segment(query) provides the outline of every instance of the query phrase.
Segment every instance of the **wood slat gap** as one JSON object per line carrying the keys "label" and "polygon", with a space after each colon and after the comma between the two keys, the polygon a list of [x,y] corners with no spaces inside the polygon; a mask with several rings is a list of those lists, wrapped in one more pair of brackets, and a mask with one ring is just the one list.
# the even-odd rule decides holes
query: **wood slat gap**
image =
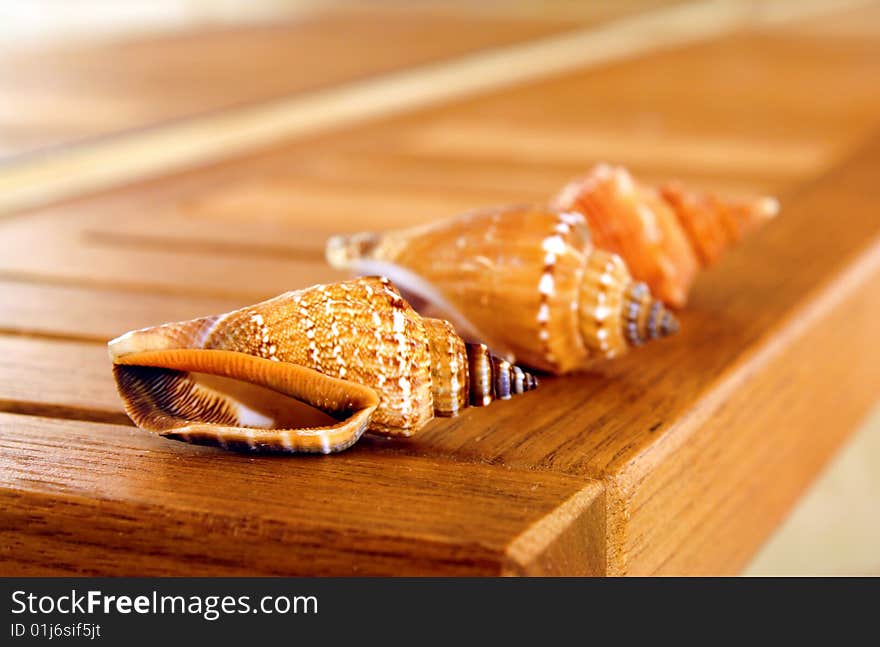
{"label": "wood slat gap", "polygon": [[242,291],[218,289],[193,288],[182,285],[162,285],[133,281],[116,281],[108,279],[100,279],[16,271],[0,270],[0,280],[45,285],[84,288],[111,291],[119,291],[131,294],[143,294],[178,297],[229,299],[257,302],[277,295],[258,291]]}
{"label": "wood slat gap", "polygon": [[147,249],[176,254],[219,254],[242,257],[278,258],[288,260],[296,260],[322,264],[326,262],[323,248],[299,247],[241,242],[231,242],[215,241],[157,235],[151,235],[87,229],[81,233],[85,243],[99,246]]}
{"label": "wood slat gap", "polygon": [[54,341],[73,342],[88,344],[98,344],[102,345],[107,343],[108,338],[79,333],[55,332],[29,328],[11,328],[0,326],[0,336],[5,337],[19,337],[33,339]]}
{"label": "wood slat gap", "polygon": [[72,405],[58,405],[46,403],[4,399],[0,399],[0,412],[21,415],[57,419],[128,426],[134,427],[133,423],[124,412],[71,406]]}

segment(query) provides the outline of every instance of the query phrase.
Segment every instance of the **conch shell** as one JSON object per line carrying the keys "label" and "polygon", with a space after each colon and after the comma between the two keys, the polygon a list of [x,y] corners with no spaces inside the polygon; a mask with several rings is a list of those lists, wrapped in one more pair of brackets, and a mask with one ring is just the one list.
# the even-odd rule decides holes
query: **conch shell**
{"label": "conch shell", "polygon": [[381,233],[364,233],[330,239],[326,254],[331,265],[359,272],[378,270],[389,275],[405,292],[417,294],[427,305],[436,306],[465,334],[481,338],[497,350],[509,352],[525,365],[555,373],[565,373],[589,367],[595,359],[615,356],[648,340],[669,335],[677,330],[677,321],[650,293],[646,285],[633,281],[624,262],[616,255],[593,247],[584,217],[580,213],[557,211],[545,207],[517,206],[472,213],[429,226]]}
{"label": "conch shell", "polygon": [[420,317],[386,278],[365,278],[286,293],[270,300],[229,313],[130,332],[108,343],[115,379],[128,414],[139,427],[170,438],[246,451],[329,453],[349,448],[366,431],[392,436],[410,436],[436,416],[454,416],[467,406],[482,406],[533,389],[537,383],[533,376],[493,355],[481,344],[466,344],[447,321]]}
{"label": "conch shell", "polygon": [[687,301],[688,293],[700,267],[709,265],[728,247],[736,243],[747,233],[777,215],[779,208],[776,199],[765,197],[749,200],[726,200],[713,195],[690,191],[675,182],[654,188],[637,183],[625,168],[599,164],[584,177],[567,184],[552,201],[552,206],[559,209],[579,211],[586,217],[596,246],[620,255],[626,262],[634,277],[647,283],[657,298],[674,307],[682,307]]}

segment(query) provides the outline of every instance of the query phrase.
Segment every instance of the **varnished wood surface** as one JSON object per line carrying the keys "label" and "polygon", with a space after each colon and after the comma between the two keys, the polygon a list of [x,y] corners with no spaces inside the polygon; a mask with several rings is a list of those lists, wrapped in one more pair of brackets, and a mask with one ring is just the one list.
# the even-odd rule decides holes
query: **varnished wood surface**
{"label": "varnished wood surface", "polygon": [[[600,487],[559,474],[530,474],[441,460],[397,456],[392,462],[380,453],[358,450],[330,458],[253,458],[168,442],[127,427],[94,424],[0,414],[3,515],[0,519],[0,564],[4,574],[55,574],[173,575],[182,572],[207,575],[282,574],[297,572],[328,574],[439,573],[465,575],[493,573],[543,572],[542,553],[556,550],[571,527],[578,530],[577,541],[560,551],[579,572],[592,575],[603,571],[601,556],[585,549],[601,537],[603,510]],[[572,522],[559,526],[546,520],[564,502]],[[508,555],[511,536],[519,549]],[[228,485],[218,491],[217,475]],[[473,523],[480,518],[491,518],[493,523]]]}
{"label": "varnished wood surface", "polygon": [[286,21],[201,29],[92,44],[85,42],[56,46],[30,43],[4,49],[0,62],[0,92],[6,98],[0,105],[0,160],[123,131],[319,88],[550,34],[575,26],[574,21],[506,18],[491,16],[465,16],[428,10],[411,12],[377,8],[369,12],[330,7],[322,11],[317,9]]}
{"label": "varnished wood surface", "polygon": [[[180,119],[127,133],[125,137],[93,139],[89,146],[56,147],[42,155],[20,158],[0,168],[0,215],[73,196],[258,150],[282,140],[300,139],[379,117],[405,113],[423,106],[442,104],[482,92],[529,83],[533,80],[631,58],[673,45],[709,39],[754,23],[760,9],[751,2],[695,0],[685,3],[660,3],[659,8],[629,16],[634,4],[602,7],[587,24],[542,38],[445,59],[434,64],[404,67],[395,73],[374,75],[262,102],[252,102],[235,108],[211,112],[196,120]],[[414,12],[415,20],[431,21],[431,13]],[[321,78],[322,66],[318,64],[310,74]],[[362,65],[370,67],[370,57]],[[659,3],[646,2],[652,8]],[[76,97],[89,95],[81,91]]]}
{"label": "varnished wood surface", "polygon": [[[874,8],[833,19],[767,27],[308,138],[234,160],[10,216],[0,223],[0,398],[4,516],[5,573],[181,573],[733,573],[738,571],[880,393],[880,350],[874,340],[880,309],[880,222],[876,214],[880,160],[880,91],[870,82],[880,67],[880,40],[844,27],[866,21]],[[225,310],[285,290],[339,277],[321,261],[321,246],[328,233],[424,222],[485,204],[543,199],[598,158],[626,163],[647,180],[675,176],[701,186],[738,192],[773,191],[782,197],[783,215],[699,279],[678,337],[651,345],[590,375],[547,380],[532,394],[436,423],[409,442],[364,438],[350,454],[320,459],[252,459],[160,440],[125,425],[102,341],[130,328]],[[121,528],[146,527],[152,548],[117,537]],[[266,548],[265,556],[234,552],[236,533]],[[108,524],[92,529],[81,521],[99,510],[108,512]],[[199,528],[212,540],[213,551],[191,545]],[[249,495],[268,486],[265,502]]]}

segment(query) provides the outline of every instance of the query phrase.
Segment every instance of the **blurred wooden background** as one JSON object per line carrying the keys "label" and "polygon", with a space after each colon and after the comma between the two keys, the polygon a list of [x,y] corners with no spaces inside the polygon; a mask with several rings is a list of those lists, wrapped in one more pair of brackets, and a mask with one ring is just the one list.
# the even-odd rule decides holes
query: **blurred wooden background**
{"label": "blurred wooden background", "polygon": [[[874,184],[880,164],[880,8],[876,3],[696,1],[421,3],[164,2],[113,4],[34,2],[4,2],[0,67],[0,347],[0,479],[7,510],[2,519],[3,572],[163,573],[198,572],[454,572],[739,573],[877,399],[879,348],[867,343],[880,309],[876,287],[878,222]],[[619,161],[647,180],[676,177],[702,187],[736,193],[770,192],[781,196],[785,216],[701,278],[681,336],[610,365],[602,374],[547,382],[540,395],[435,425],[411,445],[368,441],[343,457],[285,461],[233,457],[158,440],[130,428],[114,392],[103,342],[127,329],[224,310],[282,291],[340,277],[322,262],[322,243],[330,233],[430,221],[482,205],[542,199],[597,160]],[[864,428],[749,568],[752,573],[878,573],[877,422]],[[266,561],[247,564],[173,547],[190,536],[175,525],[197,515],[219,541],[239,531],[268,547]],[[195,481],[214,482],[222,473],[238,511],[214,518],[223,501]],[[113,536],[140,523],[155,541],[153,553]],[[110,512],[106,529],[83,529],[90,514]],[[253,487],[269,488],[262,508],[246,494]],[[375,497],[385,497],[378,517],[363,510]],[[537,405],[545,414],[523,426],[519,421]],[[293,545],[303,559],[270,555]],[[164,507],[172,492],[184,503]],[[333,493],[340,481],[354,493]]]}

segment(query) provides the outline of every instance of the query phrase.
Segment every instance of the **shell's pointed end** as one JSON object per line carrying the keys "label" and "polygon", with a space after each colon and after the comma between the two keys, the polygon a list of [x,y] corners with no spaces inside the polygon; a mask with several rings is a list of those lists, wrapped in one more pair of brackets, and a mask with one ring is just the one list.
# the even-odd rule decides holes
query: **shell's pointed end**
{"label": "shell's pointed end", "polygon": [[329,264],[337,269],[351,269],[356,262],[371,257],[379,242],[379,237],[376,233],[364,232],[348,235],[337,235],[330,238],[327,243],[325,251],[325,257]]}
{"label": "shell's pointed end", "polygon": [[514,396],[536,389],[538,385],[538,379],[533,375],[515,364],[491,354],[489,350],[484,344],[466,343],[468,361],[470,390],[469,401],[471,406],[486,406],[495,400],[507,400]]}
{"label": "shell's pointed end", "polygon": [[519,367],[503,360],[492,357],[494,381],[493,388],[493,399],[506,400],[514,396],[536,389],[538,385],[538,380],[535,376]]}
{"label": "shell's pointed end", "polygon": [[647,316],[644,322],[644,329],[643,338],[647,340],[654,340],[670,336],[676,334],[679,330],[679,323],[676,317],[671,311],[667,310],[664,304],[658,300],[652,300],[647,310]]}
{"label": "shell's pointed end", "polygon": [[661,307],[661,313],[657,329],[659,338],[665,337],[673,335],[679,332],[680,326],[677,317],[672,312]]}
{"label": "shell's pointed end", "polygon": [[169,339],[157,331],[148,329],[129,331],[128,332],[108,342],[108,351],[111,359],[115,364],[120,358],[147,350],[159,350],[169,348]]}
{"label": "shell's pointed end", "polygon": [[753,207],[753,211],[758,219],[769,220],[777,217],[780,212],[780,202],[774,197],[770,196],[766,196],[755,200]]}
{"label": "shell's pointed end", "polygon": [[764,196],[751,199],[731,200],[719,206],[720,211],[728,223],[729,233],[729,243],[737,242],[751,232],[760,228],[777,217],[780,212],[780,203],[776,198],[769,196]]}
{"label": "shell's pointed end", "polygon": [[[536,389],[539,384],[537,377],[515,365],[510,365],[509,371],[510,378],[510,387],[507,393],[507,397],[527,392]],[[496,388],[497,393],[501,389]],[[497,397],[504,397],[500,395]]]}
{"label": "shell's pointed end", "polygon": [[624,332],[629,345],[635,347],[640,346],[645,342],[670,336],[679,332],[679,324],[675,315],[667,309],[663,302],[652,297],[649,288],[642,282],[632,284],[628,292],[625,313]]}

